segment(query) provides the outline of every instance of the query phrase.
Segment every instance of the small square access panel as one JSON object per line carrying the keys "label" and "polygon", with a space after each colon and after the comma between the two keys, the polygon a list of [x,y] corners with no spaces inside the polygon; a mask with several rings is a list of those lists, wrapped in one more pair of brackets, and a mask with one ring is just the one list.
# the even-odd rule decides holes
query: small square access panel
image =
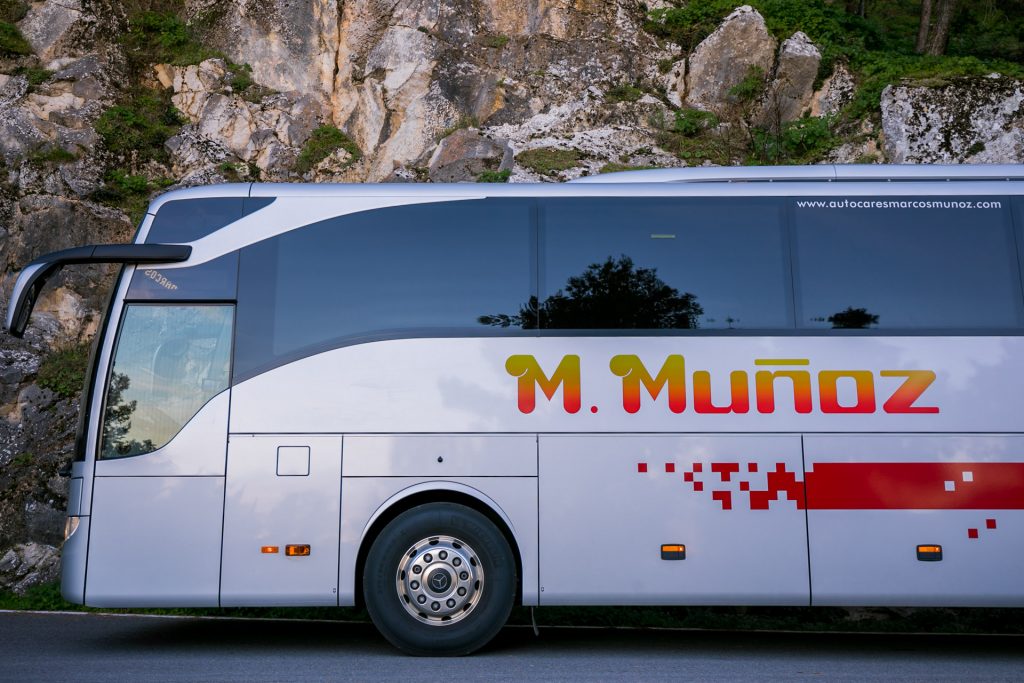
{"label": "small square access panel", "polygon": [[306,446],[280,446],[277,450],[277,465],[276,474],[279,476],[308,476],[310,469],[310,447]]}

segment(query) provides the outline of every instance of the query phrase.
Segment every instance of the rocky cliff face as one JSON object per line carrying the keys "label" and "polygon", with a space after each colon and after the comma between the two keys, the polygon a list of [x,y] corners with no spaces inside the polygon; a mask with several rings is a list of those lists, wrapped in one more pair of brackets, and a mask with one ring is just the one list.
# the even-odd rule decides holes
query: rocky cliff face
{"label": "rocky cliff face", "polygon": [[[614,169],[749,161],[751,129],[779,137],[792,125],[819,125],[836,141],[797,161],[1022,162],[1023,84],[1001,77],[893,84],[882,96],[880,117],[841,122],[839,116],[858,90],[856,80],[842,62],[821,74],[822,51],[802,32],[774,37],[757,11],[741,5],[689,54],[643,31],[647,7],[636,0],[309,0],[181,0],[179,10],[203,48],[167,63],[138,63],[138,45],[124,39],[138,22],[128,4],[110,0],[37,0],[6,20],[14,21],[31,50],[0,54],[0,304],[5,305],[17,270],[41,253],[86,243],[128,241],[134,227],[128,214],[162,187],[244,180],[377,182],[556,181]],[[104,269],[71,268],[43,296],[25,341],[0,338],[0,587],[24,588],[55,576],[67,483],[57,473],[69,457],[77,404],[72,390],[38,379],[59,349],[75,351],[94,333],[112,273]]]}

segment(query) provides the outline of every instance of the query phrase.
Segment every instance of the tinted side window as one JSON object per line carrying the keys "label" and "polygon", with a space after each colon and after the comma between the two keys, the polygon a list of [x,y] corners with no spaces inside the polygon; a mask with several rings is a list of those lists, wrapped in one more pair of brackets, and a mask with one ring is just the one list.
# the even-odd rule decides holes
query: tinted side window
{"label": "tinted side window", "polygon": [[339,345],[383,336],[494,329],[485,317],[493,311],[515,310],[531,297],[531,201],[489,199],[431,203],[369,211],[339,217],[292,231],[244,249],[241,256],[235,378],[240,381],[270,367]]}
{"label": "tinted side window", "polygon": [[234,300],[237,284],[238,252],[234,252],[202,264],[185,268],[158,269],[144,266],[137,267],[127,294],[128,300]]}
{"label": "tinted side window", "polygon": [[540,315],[542,327],[554,329],[613,329],[772,328],[791,327],[788,267],[783,228],[783,204],[780,200],[749,198],[592,198],[542,200],[541,205],[541,288]]}
{"label": "tinted side window", "polygon": [[1007,202],[1006,198],[950,197],[900,198],[795,200],[794,218],[799,326],[807,328],[911,328],[938,329],[1014,327],[1020,323],[1021,289]]}
{"label": "tinted side window", "polygon": [[170,201],[162,205],[154,218],[146,239],[146,243],[182,243],[197,240],[239,219],[272,203],[275,198],[259,198],[228,197],[224,198],[210,198],[186,199]]}

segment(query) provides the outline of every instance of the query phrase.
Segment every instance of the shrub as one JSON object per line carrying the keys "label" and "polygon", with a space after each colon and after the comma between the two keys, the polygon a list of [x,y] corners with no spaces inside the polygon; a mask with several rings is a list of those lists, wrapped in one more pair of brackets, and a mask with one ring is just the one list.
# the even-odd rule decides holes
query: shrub
{"label": "shrub", "polygon": [[78,158],[75,154],[57,146],[43,146],[32,152],[28,157],[30,161],[47,164],[58,164],[72,162]]}
{"label": "shrub", "polygon": [[566,150],[549,147],[545,147],[525,151],[516,156],[516,160],[523,166],[543,175],[551,175],[557,172],[566,170],[577,165],[580,155],[576,150]]}
{"label": "shrub", "polygon": [[718,125],[719,121],[718,117],[713,113],[695,109],[687,109],[675,112],[675,117],[674,130],[682,135],[686,137],[694,137]]}
{"label": "shrub", "polygon": [[28,5],[21,0],[0,0],[0,22],[13,23],[17,22],[24,18],[28,10]]}
{"label": "shrub", "polygon": [[54,72],[46,69],[34,67],[20,67],[14,70],[13,74],[24,76],[28,82],[30,89],[34,88],[44,83],[52,76]]}
{"label": "shrub", "polygon": [[509,169],[498,171],[485,170],[478,175],[476,181],[482,183],[507,183],[511,175],[511,170]]}
{"label": "shrub", "polygon": [[23,56],[31,53],[31,47],[14,24],[6,22],[0,22],[0,54],[4,54],[18,56]]}
{"label": "shrub", "polygon": [[306,173],[336,150],[340,148],[348,152],[351,156],[350,164],[360,159],[362,154],[357,145],[346,135],[334,126],[325,125],[316,128],[304,145],[297,160],[295,168],[300,173]]}
{"label": "shrub", "polygon": [[496,34],[492,35],[489,35],[483,38],[481,42],[486,47],[500,50],[506,46],[510,40],[508,36],[500,34]]}
{"label": "shrub", "polygon": [[753,102],[762,95],[767,85],[765,72],[762,68],[755,66],[751,66],[743,79],[729,90],[728,94],[743,104],[749,104]]}
{"label": "shrub", "polygon": [[133,155],[137,161],[155,160],[160,161],[166,159],[165,141],[177,133],[184,121],[181,114],[173,107],[167,93],[143,89],[129,91],[126,99],[120,104],[107,109],[97,120],[95,128],[109,151],[126,158]]}
{"label": "shrub", "polygon": [[84,385],[90,347],[86,344],[56,350],[42,361],[37,376],[36,382],[39,386],[49,389],[63,398],[68,398],[78,395],[81,391]]}
{"label": "shrub", "polygon": [[600,168],[599,173],[602,174],[638,170],[648,170],[658,168],[657,166],[641,165],[630,165],[613,162],[609,162]]}
{"label": "shrub", "polygon": [[627,102],[634,102],[640,99],[643,95],[643,91],[633,85],[624,83],[611,87],[606,94],[606,102],[610,103]]}
{"label": "shrub", "polygon": [[217,57],[223,58],[223,54],[201,44],[197,39],[188,25],[173,12],[143,11],[129,17],[129,31],[120,38],[135,72],[155,63],[168,63],[180,66],[196,64],[206,59]]}
{"label": "shrub", "polygon": [[832,132],[833,119],[826,117],[808,117],[784,124],[778,135],[762,129],[752,129],[753,144],[755,152],[755,161],[763,163],[810,163],[818,160],[836,145],[839,140]]}

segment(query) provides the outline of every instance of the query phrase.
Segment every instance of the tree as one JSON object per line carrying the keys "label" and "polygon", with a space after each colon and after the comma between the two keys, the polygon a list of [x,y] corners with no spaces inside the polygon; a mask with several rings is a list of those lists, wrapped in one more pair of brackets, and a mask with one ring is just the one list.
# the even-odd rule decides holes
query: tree
{"label": "tree", "polygon": [[826,320],[832,325],[833,329],[866,329],[873,325],[877,324],[879,320],[879,316],[868,312],[866,308],[855,308],[851,306],[844,310],[829,316]]}
{"label": "tree", "polygon": [[937,56],[945,53],[949,40],[950,28],[958,0],[922,0],[920,21],[915,50],[918,54]]}
{"label": "tree", "polygon": [[681,293],[657,277],[655,268],[637,268],[629,257],[609,258],[605,262],[591,264],[581,275],[570,277],[565,288],[550,296],[540,305],[534,296],[515,314],[481,315],[479,322],[490,326],[536,329],[540,319],[546,328],[559,329],[685,329],[698,327],[703,310],[692,293]]}

